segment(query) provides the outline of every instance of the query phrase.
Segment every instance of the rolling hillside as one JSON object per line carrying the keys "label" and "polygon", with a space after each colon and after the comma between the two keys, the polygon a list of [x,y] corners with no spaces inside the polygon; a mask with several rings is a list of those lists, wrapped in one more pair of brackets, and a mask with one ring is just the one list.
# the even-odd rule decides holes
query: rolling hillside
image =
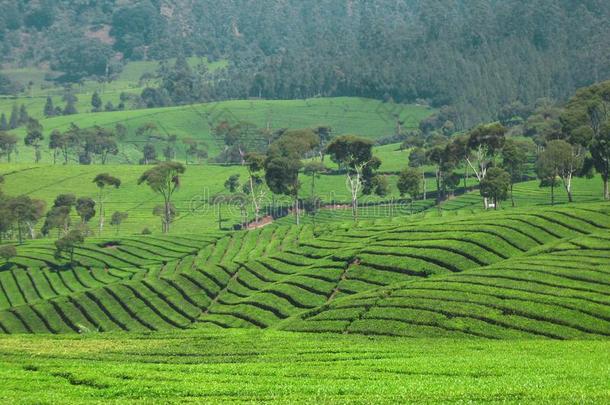
{"label": "rolling hillside", "polygon": [[[224,121],[234,124],[241,122],[253,124],[258,128],[307,128],[324,125],[331,127],[335,135],[355,133],[373,139],[395,133],[395,119],[393,114],[399,114],[404,123],[404,128],[416,128],[421,120],[431,114],[434,110],[424,106],[384,103],[373,99],[343,97],[345,98],[320,98],[304,100],[236,100],[176,107],[81,114],[48,118],[41,121],[46,139],[42,162],[52,163],[52,155],[46,148],[49,134],[54,130],[66,130],[73,123],[82,128],[87,128],[97,125],[111,129],[118,123],[124,125],[128,132],[126,138],[120,141],[121,146],[119,155],[109,157],[112,163],[137,163],[141,157],[141,153],[138,149],[147,139],[136,137],[135,130],[143,124],[151,122],[157,125],[161,134],[174,134],[180,139],[187,137],[193,137],[206,143],[211,157],[216,155],[224,148],[223,140],[212,137],[212,129]],[[20,163],[34,162],[34,150],[20,145],[20,152],[14,161]],[[178,159],[184,159],[183,146],[179,141]],[[20,136],[25,136],[25,128],[20,128],[14,131]]]}
{"label": "rolling hillside", "polygon": [[358,227],[334,225],[326,227],[323,236],[315,238],[310,227],[268,226],[257,231],[189,236],[120,238],[116,240],[91,240],[75,252],[76,266],[65,266],[54,257],[54,248],[50,242],[38,241],[19,247],[19,256],[0,271],[0,329],[5,333],[66,333],[100,331],[149,331],[196,328],[281,328],[286,330],[433,337],[464,337],[515,338],[519,337],[592,338],[610,335],[610,308],[608,298],[610,256],[608,252],[610,217],[607,203],[556,208],[522,210],[386,223]]}

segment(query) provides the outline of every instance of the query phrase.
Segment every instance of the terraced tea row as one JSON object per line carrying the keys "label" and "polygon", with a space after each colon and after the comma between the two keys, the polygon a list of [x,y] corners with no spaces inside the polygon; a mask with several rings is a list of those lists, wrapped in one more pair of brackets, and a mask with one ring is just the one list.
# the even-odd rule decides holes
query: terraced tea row
{"label": "terraced tea row", "polygon": [[610,233],[606,232],[581,237],[544,249],[536,254],[528,254],[490,266],[385,288],[343,299],[301,315],[299,320],[291,320],[284,328],[288,330],[389,335],[416,337],[421,336],[457,337],[520,338],[546,337],[559,339],[605,337],[610,337]]}
{"label": "terraced tea row", "polygon": [[405,281],[418,280],[475,269],[523,255],[530,251],[562,239],[597,232],[610,227],[610,219],[601,208],[576,208],[514,214],[493,214],[452,220],[440,219],[400,225],[393,223],[348,229],[325,230],[323,238],[301,237],[297,246],[252,262],[240,263],[228,286],[200,320],[205,323],[211,323],[225,327],[234,326],[269,327],[309,308],[317,308],[341,297]]}
{"label": "terraced tea row", "polygon": [[[604,253],[602,246],[610,224],[606,205],[598,204],[577,207],[493,213],[446,218],[394,221],[356,227],[332,224],[323,228],[323,237],[315,237],[311,226],[291,227],[273,225],[253,231],[219,235],[126,238],[87,244],[75,251],[75,266],[58,266],[51,244],[38,241],[23,245],[13,264],[0,271],[0,330],[6,333],[51,333],[118,330],[143,331],[205,327],[287,327],[293,329],[368,333],[369,329],[391,334],[400,334],[395,324],[402,316],[420,318],[422,302],[435,302],[449,295],[438,291],[416,298],[416,304],[401,309],[389,304],[376,309],[380,294],[391,292],[392,300],[405,283],[424,286],[475,279],[491,288],[498,279],[519,286],[523,281],[513,273],[533,259],[532,266],[581,249],[576,244],[589,244],[591,254]],[[494,322],[478,319],[481,302],[466,302],[461,312],[444,315],[449,319],[464,317],[477,325],[433,327],[426,328],[417,335],[452,333],[497,337],[530,334],[551,337],[575,337],[559,327],[559,332],[541,325],[539,329],[523,331],[504,318],[512,316],[502,306]],[[578,283],[598,281],[597,294],[602,294],[608,283],[607,274],[599,271],[606,264],[600,255],[601,264],[592,270],[575,262],[573,271],[584,276],[572,277],[544,273],[563,271],[561,266],[548,265],[539,271],[516,272],[546,286],[548,277],[564,277],[560,281],[576,291],[586,288]],[[588,335],[601,334],[604,324],[591,324],[580,332]],[[527,313],[561,308],[552,301]],[[605,301],[592,297],[598,301],[592,313],[603,314]],[[519,331],[501,335],[504,329]],[[346,317],[336,319],[335,310]],[[486,322],[496,326],[487,331]],[[465,298],[456,292],[456,300]],[[584,235],[598,235],[575,240]]]}

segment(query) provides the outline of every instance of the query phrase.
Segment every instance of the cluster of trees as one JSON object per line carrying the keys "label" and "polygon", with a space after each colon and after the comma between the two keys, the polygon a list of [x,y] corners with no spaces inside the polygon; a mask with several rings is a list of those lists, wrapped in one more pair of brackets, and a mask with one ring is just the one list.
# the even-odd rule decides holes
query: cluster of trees
{"label": "cluster of trees", "polygon": [[[17,239],[20,245],[27,238],[35,239],[37,225],[44,220],[40,229],[43,236],[50,236],[55,230],[57,235],[56,246],[56,255],[59,259],[66,252],[73,263],[74,248],[84,243],[85,237],[92,233],[89,224],[97,215],[99,219],[99,228],[98,236],[102,235],[106,216],[104,207],[107,191],[110,187],[119,188],[121,184],[121,180],[106,173],[102,173],[96,176],[93,180],[99,190],[97,201],[90,197],[85,196],[77,198],[74,194],[61,194],[56,197],[51,208],[47,210],[44,201],[33,199],[26,195],[14,197],[6,195],[0,189],[0,244],[5,238]],[[112,214],[110,224],[115,227],[118,234],[121,225],[128,217],[128,213],[116,211]],[[8,261],[17,254],[14,246],[8,245],[0,247],[0,256]],[[75,215],[80,219],[77,223],[72,222]],[[0,177],[0,184],[4,179]]]}
{"label": "cluster of trees", "polygon": [[12,80],[7,76],[1,73],[0,74],[0,95],[15,95],[24,90],[24,86]]}
{"label": "cluster of trees", "polygon": [[511,135],[529,137],[535,142],[537,159],[536,170],[542,186],[547,186],[551,188],[552,201],[554,201],[554,188],[562,184],[570,201],[573,201],[573,178],[577,176],[591,176],[595,170],[602,176],[604,199],[610,199],[608,186],[610,153],[609,149],[610,137],[609,129],[610,83],[606,81],[581,89],[564,105],[559,104],[548,99],[540,99],[531,105],[525,105],[519,102],[513,102],[506,105],[498,112],[498,120],[508,127]]}
{"label": "cluster of trees", "polygon": [[137,143],[141,146],[142,157],[139,163],[145,165],[154,164],[159,162],[158,152],[156,145],[162,145],[162,155],[165,161],[171,161],[176,159],[179,142],[181,142],[184,150],[185,162],[187,165],[191,163],[199,163],[208,158],[208,145],[204,142],[192,137],[186,137],[180,140],[178,139],[177,135],[168,133],[162,128],[160,129],[154,122],[147,122],[138,127],[135,132],[138,139]]}
{"label": "cluster of trees", "polygon": [[[161,60],[184,55],[207,56],[211,61],[224,57],[232,63],[228,70],[205,75],[203,90],[197,89],[203,76],[185,74],[178,69],[171,73],[159,88],[149,88],[144,98],[151,106],[166,102],[181,103],[191,100],[257,97],[290,99],[303,97],[348,95],[411,101],[424,100],[435,106],[454,105],[460,113],[456,126],[469,127],[483,119],[492,119],[497,109],[511,99],[530,104],[543,95],[563,100],[577,88],[609,77],[607,37],[610,8],[605,0],[592,0],[584,2],[536,0],[525,3],[519,0],[463,1],[451,3],[441,0],[379,0],[374,3],[351,0],[317,0],[313,2],[263,0],[256,3],[203,1],[184,3],[179,7],[154,0],[143,0],[136,2],[46,0],[42,1],[2,0],[0,21],[1,61],[15,64],[48,62],[65,73],[65,80],[77,80],[85,75],[107,80],[121,67],[115,59]],[[84,33],[92,26],[110,30],[99,36],[103,42]]]}
{"label": "cluster of trees", "polygon": [[110,156],[119,154],[118,140],[125,135],[126,131],[125,127],[121,124],[117,124],[114,129],[109,129],[96,126],[89,128],[83,129],[72,123],[66,131],[53,130],[49,136],[48,148],[52,152],[53,158],[53,163],[56,164],[60,156],[63,160],[63,164],[68,164],[71,157],[75,157],[79,164],[89,165],[95,162],[106,164]]}
{"label": "cluster of trees", "polygon": [[0,131],[6,131],[10,130],[15,129],[26,124],[29,118],[29,114],[25,105],[18,106],[16,103],[12,108],[12,111],[8,120],[5,113],[0,113]]}
{"label": "cluster of trees", "polygon": [[[225,183],[225,187],[234,199],[218,196],[213,197],[214,202],[233,201],[241,201],[244,226],[247,222],[246,203],[251,204],[255,218],[255,224],[258,225],[263,202],[268,190],[274,195],[286,196],[292,200],[292,211],[299,225],[303,209],[315,218],[315,214],[320,207],[321,199],[316,193],[316,178],[327,170],[323,162],[324,155],[328,154],[346,176],[346,181],[351,193],[353,219],[358,219],[358,198],[363,194],[385,195],[390,191],[386,178],[376,172],[382,162],[372,154],[373,141],[351,135],[340,136],[331,140],[325,137],[330,133],[328,128],[323,131],[316,129],[283,130],[270,144],[265,153],[253,152],[244,153],[242,158],[249,175],[242,185],[238,174],[230,176]],[[302,183],[299,178],[301,173],[311,178],[311,194],[305,202],[301,197]],[[223,222],[219,217],[219,226]]]}

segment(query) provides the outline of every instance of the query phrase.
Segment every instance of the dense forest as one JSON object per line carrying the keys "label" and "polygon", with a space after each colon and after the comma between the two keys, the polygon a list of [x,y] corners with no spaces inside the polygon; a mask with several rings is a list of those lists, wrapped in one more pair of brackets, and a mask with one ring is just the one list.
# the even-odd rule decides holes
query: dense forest
{"label": "dense forest", "polygon": [[[73,82],[85,76],[109,76],[128,60],[161,60],[181,55],[207,56],[209,60],[228,59],[231,66],[206,81],[208,89],[196,97],[202,100],[252,97],[285,98],[350,95],[409,102],[420,101],[436,106],[453,105],[459,112],[459,125],[469,127],[481,119],[495,118],[500,107],[514,101],[531,104],[540,97],[563,100],[577,88],[610,78],[610,3],[604,0],[411,0],[314,0],[235,0],[222,2],[207,0],[145,0],[136,2],[117,0],[0,0],[0,61],[5,67],[45,64],[65,74],[59,78]],[[6,82],[4,88],[19,88]]]}

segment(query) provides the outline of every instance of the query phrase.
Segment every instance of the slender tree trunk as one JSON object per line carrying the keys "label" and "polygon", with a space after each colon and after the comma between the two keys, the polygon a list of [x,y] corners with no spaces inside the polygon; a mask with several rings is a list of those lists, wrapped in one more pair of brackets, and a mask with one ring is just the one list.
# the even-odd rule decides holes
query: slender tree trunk
{"label": "slender tree trunk", "polygon": [[422,167],[423,188],[423,200],[426,201],[427,199],[427,182],[425,174],[425,171]]}
{"label": "slender tree trunk", "polygon": [[103,193],[102,189],[100,189],[99,198],[100,209],[99,226],[99,236],[103,235],[102,234],[103,229],[105,221],[105,213],[104,208]]}
{"label": "slender tree trunk", "polygon": [[296,195],[294,201],[293,206],[294,210],[296,225],[300,225],[300,221],[299,204],[298,195]]}
{"label": "slender tree trunk", "polygon": [[554,178],[551,184],[551,205],[554,205],[555,201],[554,194],[554,183],[555,179]]}
{"label": "slender tree trunk", "polygon": [[512,207],[515,207],[515,202],[514,198],[513,189],[514,184],[511,180],[510,186],[510,190],[511,200]]}
{"label": "slender tree trunk", "polygon": [[171,208],[169,199],[166,198],[165,203],[165,229],[164,233],[169,233],[170,228],[171,212]]}
{"label": "slender tree trunk", "polygon": [[17,222],[18,230],[18,234],[19,244],[23,244],[22,229],[22,225],[20,221]]}
{"label": "slender tree trunk", "polygon": [[604,177],[603,175],[604,193],[604,199],[606,200],[610,200],[610,196],[609,179],[610,176],[606,175]]}

